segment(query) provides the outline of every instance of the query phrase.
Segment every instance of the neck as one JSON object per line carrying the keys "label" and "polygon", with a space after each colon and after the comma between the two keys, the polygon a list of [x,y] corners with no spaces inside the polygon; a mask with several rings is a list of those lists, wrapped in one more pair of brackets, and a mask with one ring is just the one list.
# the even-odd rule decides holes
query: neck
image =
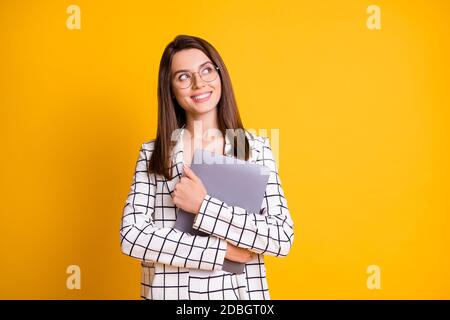
{"label": "neck", "polygon": [[188,114],[185,128],[189,133],[190,137],[196,139],[205,140],[209,140],[213,137],[216,137],[220,131],[219,128],[218,121],[217,112],[211,112],[205,115],[196,115]]}

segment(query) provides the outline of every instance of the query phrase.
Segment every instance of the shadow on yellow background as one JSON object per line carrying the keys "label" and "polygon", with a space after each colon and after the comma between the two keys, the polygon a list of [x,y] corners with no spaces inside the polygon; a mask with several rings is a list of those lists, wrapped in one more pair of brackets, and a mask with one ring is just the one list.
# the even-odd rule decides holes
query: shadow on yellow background
{"label": "shadow on yellow background", "polygon": [[[247,128],[280,130],[278,167],[289,208],[295,223],[295,242],[288,258],[267,258],[268,278],[272,299],[343,299],[450,298],[450,244],[449,167],[449,30],[449,1],[327,1],[323,3],[315,1],[166,1],[162,2],[138,1],[3,1],[0,5],[0,113],[1,151],[0,298],[49,299],[139,299],[140,262],[120,253],[119,222],[141,143],[155,137],[157,108],[156,91],[159,60],[166,45],[178,34],[198,35],[216,46],[230,71],[242,119]],[[73,3],[81,8],[81,30],[68,30],[66,8]],[[375,3],[381,10],[381,30],[368,30],[366,8]],[[68,290],[66,284],[68,265],[81,267],[81,290]],[[379,266],[381,288],[369,289],[367,267]]]}

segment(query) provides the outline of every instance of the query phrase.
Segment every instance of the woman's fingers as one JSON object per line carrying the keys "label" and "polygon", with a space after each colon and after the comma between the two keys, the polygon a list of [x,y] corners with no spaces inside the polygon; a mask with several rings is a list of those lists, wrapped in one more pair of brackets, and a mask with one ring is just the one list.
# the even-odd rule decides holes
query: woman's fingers
{"label": "woman's fingers", "polygon": [[196,182],[200,182],[201,181],[199,177],[195,174],[191,168],[185,164],[184,165],[184,170],[186,177],[190,178],[191,179]]}

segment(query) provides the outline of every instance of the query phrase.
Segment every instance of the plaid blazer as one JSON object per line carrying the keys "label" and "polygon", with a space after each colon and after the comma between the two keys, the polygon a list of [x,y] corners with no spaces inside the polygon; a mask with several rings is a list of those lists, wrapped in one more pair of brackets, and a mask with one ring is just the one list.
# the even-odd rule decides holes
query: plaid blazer
{"label": "plaid blazer", "polygon": [[[207,194],[204,198],[199,211],[195,218],[193,227],[209,234],[209,236],[196,236],[173,229],[176,219],[176,207],[173,203],[171,196],[175,186],[181,177],[183,161],[183,126],[179,132],[178,139],[171,153],[171,163],[175,173],[172,179],[168,180],[162,176],[147,173],[148,162],[154,149],[155,139],[143,143],[140,149],[130,190],[124,205],[120,231],[122,253],[141,260],[141,299],[237,299],[270,299],[264,262],[264,255],[281,257],[288,255],[294,239],[293,224],[281,184],[273,154],[267,137],[254,135],[245,130],[250,146],[249,162],[268,166],[271,170],[260,212],[248,212],[242,208],[230,205]],[[256,253],[256,257],[245,266],[245,273],[239,275],[221,270],[228,242]],[[226,135],[225,142],[225,155],[232,156],[232,144]]]}

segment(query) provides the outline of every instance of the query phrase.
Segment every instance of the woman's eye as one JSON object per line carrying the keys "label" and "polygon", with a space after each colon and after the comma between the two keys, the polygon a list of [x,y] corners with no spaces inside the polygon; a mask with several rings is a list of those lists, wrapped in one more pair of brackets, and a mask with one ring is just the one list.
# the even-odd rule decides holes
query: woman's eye
{"label": "woman's eye", "polygon": [[207,67],[203,69],[202,72],[203,74],[207,74],[211,72],[211,67]]}
{"label": "woman's eye", "polygon": [[188,79],[189,79],[189,75],[187,74],[181,74],[178,78],[179,81],[184,81]]}

